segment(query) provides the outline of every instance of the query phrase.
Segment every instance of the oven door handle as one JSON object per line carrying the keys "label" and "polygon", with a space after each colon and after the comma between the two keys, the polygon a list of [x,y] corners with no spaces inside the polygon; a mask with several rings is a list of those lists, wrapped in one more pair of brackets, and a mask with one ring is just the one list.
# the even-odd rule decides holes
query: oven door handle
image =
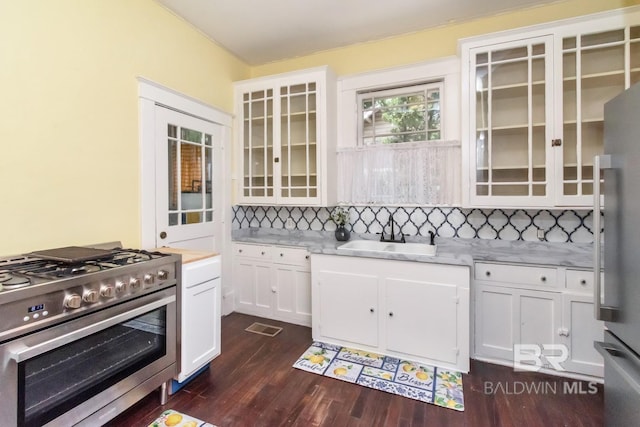
{"label": "oven door handle", "polygon": [[18,364],[47,352],[110,327],[138,316],[176,301],[175,295],[171,295],[158,300],[113,316],[109,318],[78,329],[55,338],[32,346],[22,344],[17,348],[13,348],[8,351],[9,358],[15,360]]}

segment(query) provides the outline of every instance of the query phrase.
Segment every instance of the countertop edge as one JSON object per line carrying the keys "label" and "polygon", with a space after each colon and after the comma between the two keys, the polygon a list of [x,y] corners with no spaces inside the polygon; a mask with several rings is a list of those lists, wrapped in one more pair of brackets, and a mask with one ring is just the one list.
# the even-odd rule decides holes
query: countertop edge
{"label": "countertop edge", "polygon": [[[338,247],[346,242],[336,241],[332,232],[320,231],[292,231],[276,229],[252,229],[233,230],[232,235],[232,243],[241,243],[271,245],[305,248],[312,254],[318,254],[361,257],[442,264],[473,266],[475,262],[489,262],[540,265],[584,269],[593,269],[593,245],[585,243],[570,243],[540,242],[470,239],[461,239],[441,237],[436,238],[439,253],[435,256],[415,256],[400,254],[386,254],[361,251],[338,251]],[[370,240],[377,239],[374,235],[352,234],[351,240]],[[411,237],[408,241],[427,243],[429,239],[421,237]]]}

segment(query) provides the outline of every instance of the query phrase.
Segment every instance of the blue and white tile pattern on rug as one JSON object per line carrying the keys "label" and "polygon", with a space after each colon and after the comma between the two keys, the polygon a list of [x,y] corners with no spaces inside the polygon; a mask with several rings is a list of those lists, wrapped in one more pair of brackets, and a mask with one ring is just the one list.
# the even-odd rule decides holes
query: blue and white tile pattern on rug
{"label": "blue and white tile pattern on rug", "polygon": [[328,344],[315,341],[292,366],[295,368],[393,394],[460,411],[464,411],[463,385],[461,373],[446,370],[409,361],[360,350]]}
{"label": "blue and white tile pattern on rug", "polygon": [[[392,217],[403,233],[409,236],[428,236],[429,231],[434,231],[437,237],[447,237],[512,240],[586,243],[593,243],[593,212],[589,210],[536,210],[514,209],[466,209],[455,207],[397,207],[351,206],[347,208],[349,212],[348,230],[357,233],[380,233]],[[291,207],[287,206],[234,206],[232,212],[232,229],[241,229],[253,227],[300,230],[335,231],[335,225],[330,218],[332,208]],[[538,234],[540,229],[544,235],[541,239]]]}

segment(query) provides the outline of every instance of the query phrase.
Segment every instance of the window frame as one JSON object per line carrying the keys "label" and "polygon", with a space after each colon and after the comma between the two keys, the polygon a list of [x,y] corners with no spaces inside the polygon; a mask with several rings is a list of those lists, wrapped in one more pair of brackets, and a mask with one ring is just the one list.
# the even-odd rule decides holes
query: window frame
{"label": "window frame", "polygon": [[461,94],[460,60],[456,55],[443,58],[433,59],[418,63],[346,75],[338,78],[337,85],[337,141],[336,148],[342,148],[357,147],[358,112],[357,96],[358,92],[423,83],[429,81],[442,81],[444,86],[444,97],[440,96],[443,104],[442,116],[446,118],[441,124],[447,140],[461,140],[460,118],[461,114],[460,98]]}
{"label": "window frame", "polygon": [[[373,142],[369,144],[365,144],[364,123],[363,116],[364,114],[363,101],[368,98],[373,99],[388,96],[388,97],[408,95],[420,92],[424,93],[424,107],[425,115],[424,119],[425,127],[424,132],[427,139],[418,141],[400,141],[391,144],[402,144],[410,142],[421,143],[427,143],[434,140],[445,140],[446,138],[444,123],[445,119],[445,87],[444,80],[436,80],[438,81],[416,82],[399,86],[380,88],[375,88],[356,92],[357,108],[357,146],[363,147],[367,146],[386,145],[383,143],[375,143],[376,135],[374,126]],[[440,115],[439,126],[436,130],[430,130],[428,117],[429,111],[428,107],[431,102],[428,97],[429,93],[437,89]],[[429,139],[429,132],[440,131],[440,137],[436,139]]]}

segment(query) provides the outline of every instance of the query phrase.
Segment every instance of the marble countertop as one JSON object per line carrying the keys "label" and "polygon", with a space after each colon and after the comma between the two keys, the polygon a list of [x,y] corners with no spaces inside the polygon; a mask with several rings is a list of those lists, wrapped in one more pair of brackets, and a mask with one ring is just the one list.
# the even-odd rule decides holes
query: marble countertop
{"label": "marble countertop", "polygon": [[[336,241],[333,232],[323,231],[292,231],[281,229],[259,228],[233,230],[231,239],[235,242],[303,247],[311,253],[348,256],[355,256],[458,265],[467,265],[472,266],[474,261],[501,262],[524,264],[547,265],[582,268],[593,268],[593,245],[581,243],[563,243],[470,239],[436,237],[437,252],[436,256],[427,256],[365,252],[361,251],[338,251],[337,247],[345,243]],[[378,235],[352,233],[350,240],[378,240]],[[417,236],[407,237],[407,242],[417,242],[428,243],[428,238]]]}

